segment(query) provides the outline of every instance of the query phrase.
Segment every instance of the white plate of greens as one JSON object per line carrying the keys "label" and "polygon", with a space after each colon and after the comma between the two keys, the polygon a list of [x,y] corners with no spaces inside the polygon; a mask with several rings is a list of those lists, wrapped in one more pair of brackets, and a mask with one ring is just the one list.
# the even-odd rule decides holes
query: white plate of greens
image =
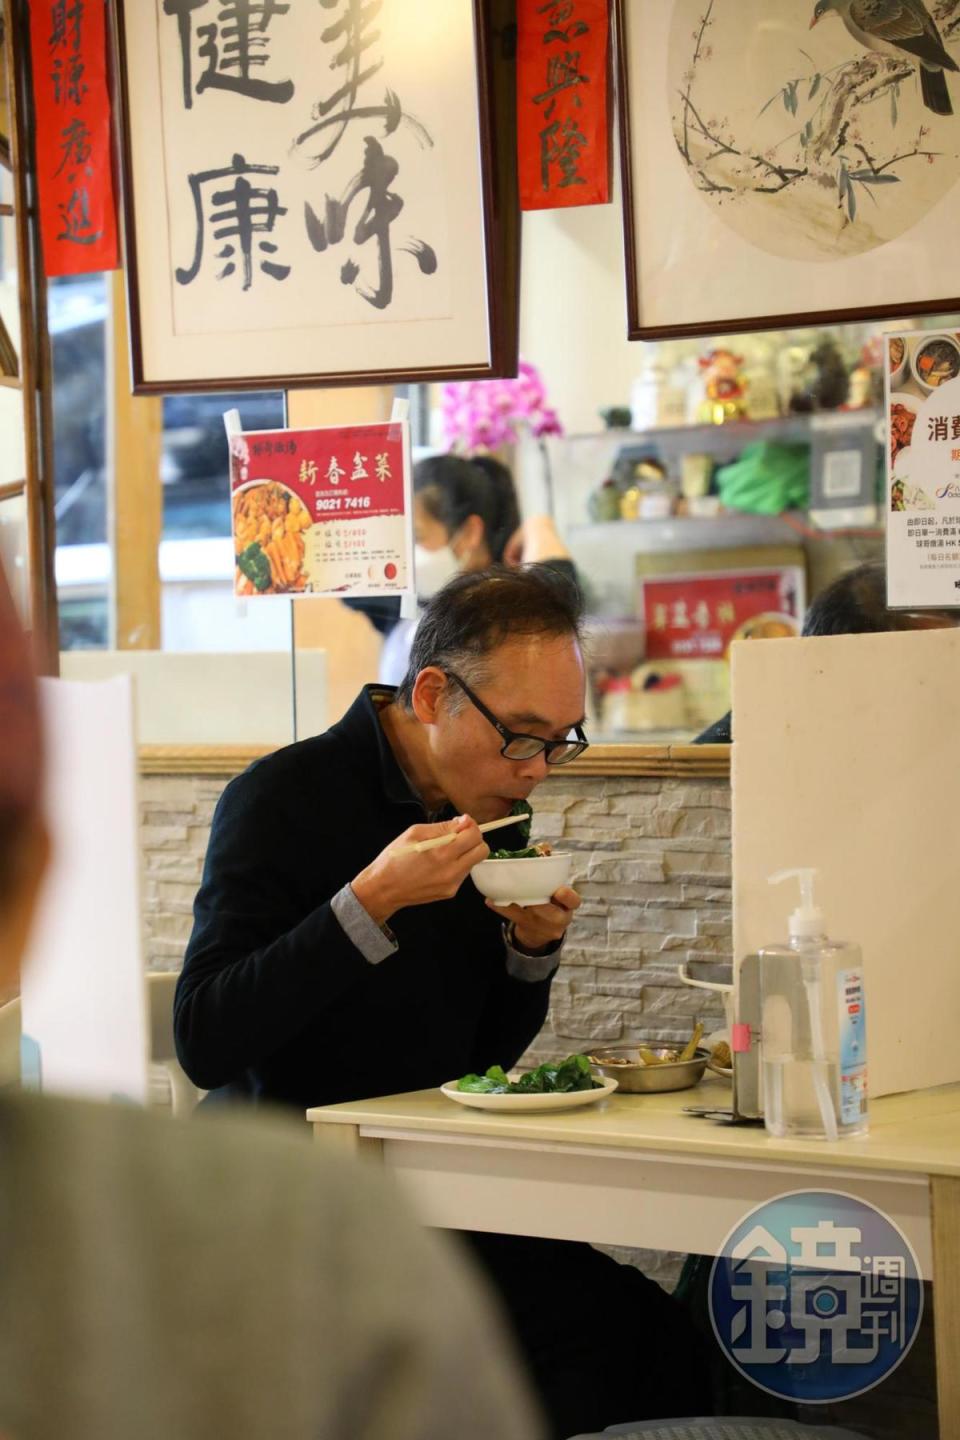
{"label": "white plate of greens", "polygon": [[555,1111],[586,1106],[607,1098],[618,1087],[615,1079],[596,1080],[586,1056],[574,1055],[562,1061],[548,1062],[512,1080],[499,1066],[492,1067],[483,1075],[468,1075],[439,1087],[445,1097],[461,1105],[484,1110],[514,1113],[537,1111]]}

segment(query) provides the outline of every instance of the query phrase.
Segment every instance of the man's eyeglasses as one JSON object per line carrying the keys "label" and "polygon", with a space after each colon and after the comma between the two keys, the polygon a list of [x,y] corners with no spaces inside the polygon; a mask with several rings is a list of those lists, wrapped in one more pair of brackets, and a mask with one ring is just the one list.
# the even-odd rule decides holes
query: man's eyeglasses
{"label": "man's eyeglasses", "polygon": [[476,695],[459,676],[450,671],[446,671],[447,676],[457,684],[472,704],[497,731],[503,742],[500,753],[507,759],[519,761],[531,759],[544,752],[547,765],[563,765],[577,758],[588,748],[589,743],[580,725],[574,727],[575,739],[545,740],[539,737],[512,731],[502,723]]}

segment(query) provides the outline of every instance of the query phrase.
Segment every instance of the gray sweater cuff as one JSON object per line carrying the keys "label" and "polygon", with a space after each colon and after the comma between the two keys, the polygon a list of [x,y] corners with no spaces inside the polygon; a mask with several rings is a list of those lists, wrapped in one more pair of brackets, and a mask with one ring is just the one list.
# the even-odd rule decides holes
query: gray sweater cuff
{"label": "gray sweater cuff", "polygon": [[333,914],[350,941],[369,963],[378,964],[398,950],[398,942],[387,926],[381,928],[363,907],[348,883],[335,895],[331,903]]}
{"label": "gray sweater cuff", "polygon": [[512,978],[531,983],[545,980],[553,973],[560,963],[564,941],[557,941],[545,954],[535,956],[529,955],[518,949],[512,941],[513,930],[510,925],[505,924],[503,930],[507,970]]}

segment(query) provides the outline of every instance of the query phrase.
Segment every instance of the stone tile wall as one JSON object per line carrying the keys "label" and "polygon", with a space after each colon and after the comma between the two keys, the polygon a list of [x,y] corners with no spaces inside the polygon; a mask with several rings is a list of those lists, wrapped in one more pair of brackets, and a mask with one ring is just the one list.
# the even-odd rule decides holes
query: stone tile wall
{"label": "stone tile wall", "polygon": [[140,793],[146,969],[153,971],[180,970],[192,926],[192,904],[199,887],[214,809],[227,780],[218,776],[141,776]]}
{"label": "stone tile wall", "polygon": [[[532,1061],[601,1042],[626,1044],[646,1037],[683,1040],[697,1017],[720,1024],[720,1008],[705,992],[686,989],[677,978],[677,964],[686,961],[695,978],[725,980],[731,963],[730,788],[724,780],[660,780],[552,777],[536,794],[534,835],[575,851],[574,884],[584,898],[555,983],[549,1022],[527,1055]],[[192,903],[199,884],[213,811],[226,780],[207,776],[147,776],[141,782],[147,965],[150,970],[179,970],[191,926]]]}
{"label": "stone tile wall", "polygon": [[543,785],[535,797],[535,836],[576,852],[573,881],[583,899],[554,987],[550,1019],[529,1053],[531,1059],[603,1042],[627,1044],[647,1038],[685,1040],[698,1016],[710,1027],[721,1023],[721,1007],[707,993],[682,986],[676,970],[685,961],[692,976],[706,980],[728,980],[731,966],[730,789],[726,781],[560,778]]}

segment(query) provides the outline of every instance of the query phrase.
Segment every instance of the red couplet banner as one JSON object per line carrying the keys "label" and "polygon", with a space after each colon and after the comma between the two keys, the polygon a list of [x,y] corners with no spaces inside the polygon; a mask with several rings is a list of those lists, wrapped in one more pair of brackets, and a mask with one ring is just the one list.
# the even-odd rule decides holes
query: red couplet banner
{"label": "red couplet banner", "polygon": [[112,171],[110,95],[108,87],[105,0],[30,0],[31,54],[36,117],[36,144],[41,228],[45,274],[52,276],[115,269],[118,262],[116,213]]}
{"label": "red couplet banner", "polygon": [[556,208],[605,203],[610,199],[609,152],[609,87],[608,64],[610,33],[609,0],[518,0],[518,128],[520,197],[522,209]]}

